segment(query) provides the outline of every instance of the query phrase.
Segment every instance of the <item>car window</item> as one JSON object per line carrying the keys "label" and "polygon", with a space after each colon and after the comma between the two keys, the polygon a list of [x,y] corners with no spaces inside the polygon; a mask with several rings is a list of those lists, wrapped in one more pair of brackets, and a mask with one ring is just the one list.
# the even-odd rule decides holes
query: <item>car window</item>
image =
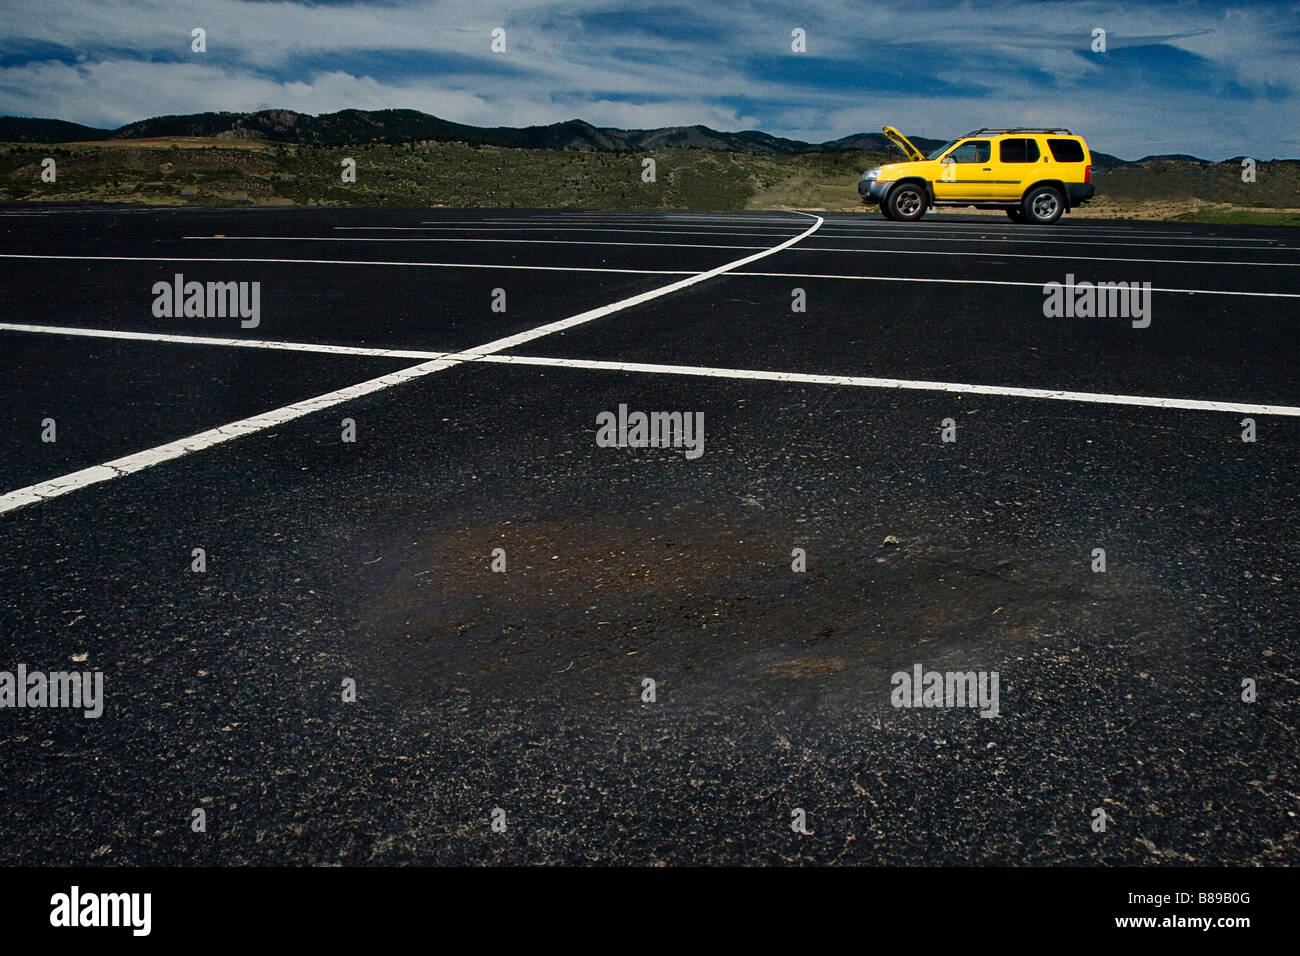
{"label": "car window", "polygon": [[1054,159],[1059,162],[1084,162],[1084,153],[1082,145],[1079,141],[1072,139],[1048,139],[1048,145]]}
{"label": "car window", "polygon": [[1034,163],[1040,158],[1040,151],[1035,140],[1028,138],[1009,138],[1001,141],[999,148],[1000,161],[1004,163]]}
{"label": "car window", "polygon": [[962,143],[948,155],[947,160],[958,163],[988,163],[991,156],[990,140],[969,140]]}

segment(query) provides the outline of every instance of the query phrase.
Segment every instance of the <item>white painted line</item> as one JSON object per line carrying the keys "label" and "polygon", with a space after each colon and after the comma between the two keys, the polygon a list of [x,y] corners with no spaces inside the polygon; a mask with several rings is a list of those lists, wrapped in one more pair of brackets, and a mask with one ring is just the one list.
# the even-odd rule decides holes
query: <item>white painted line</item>
{"label": "white painted line", "polygon": [[[602,267],[548,266],[515,264],[437,263],[407,261],[307,259],[240,257],[156,257],[0,254],[0,258],[87,261],[118,261],[270,263],[324,265],[425,267],[432,268],[575,272],[645,275],[678,275],[694,277],[698,274],[687,270],[628,269]],[[802,240],[805,236],[799,235],[757,254],[718,268],[733,275],[749,277],[899,282],[1032,287],[1042,289],[1044,282],[958,278],[878,276],[774,272],[753,272],[731,271],[738,265],[781,251]],[[1164,293],[1283,298],[1300,298],[1300,293],[1286,293],[1154,287],[1150,291]],[[711,271],[700,275],[713,275],[721,273]]]}
{"label": "white painted line", "polygon": [[420,243],[481,243],[619,246],[632,246],[640,248],[765,249],[763,245],[671,243],[641,241],[629,242],[605,240],[526,239],[471,237],[467,238],[429,237],[397,237],[269,236],[224,236],[183,236],[183,240],[234,241],[297,241]]}
{"label": "white painted line", "polygon": [[760,231],[740,232],[726,232],[709,229],[702,230],[690,229],[645,229],[572,226],[486,227],[392,226],[336,226],[332,229],[340,231],[386,231],[455,232],[459,233],[476,232],[507,232],[511,233],[532,232],[560,233],[564,232],[638,234],[654,235],[729,236],[779,238],[788,236],[787,232]]}
{"label": "white painted line", "polygon": [[292,420],[392,386],[501,351],[555,332],[573,327],[684,289],[783,250],[816,232],[823,222],[821,217],[811,216],[815,221],[807,230],[770,248],[646,292],[554,322],[490,342],[471,350],[431,361],[223,426],[86,469],[0,495],[0,514],[94,484],[136,472],[160,463]]}
{"label": "white painted line", "polygon": [[[1300,416],[1300,407],[1022,388],[851,376],[750,370],[492,354],[487,346],[460,353],[384,349],[285,342],[125,332],[121,331],[0,323],[0,331],[17,331],[158,342],[288,350],[390,358],[418,358],[443,367],[475,361],[520,365],[774,381],[807,384],[926,390],[1156,407],[1175,409]],[[268,420],[266,427],[299,416],[275,417],[283,409],[210,431],[232,434],[209,443],[213,445],[242,433],[247,423]],[[139,467],[131,467],[136,455],[83,471],[96,474],[99,468],[113,468],[127,474]],[[346,401],[352,389],[342,389],[337,392],[288,407],[293,409],[346,393],[339,401]],[[71,490],[81,472],[53,480]],[[187,448],[209,432],[175,443]],[[4,505],[10,494],[0,498],[0,513],[8,509]],[[33,492],[38,500],[50,496]],[[393,376],[385,376],[374,382],[386,381]],[[316,410],[308,407],[301,414]]]}
{"label": "white painted line", "polygon": [[454,365],[451,361],[431,361],[216,428],[98,465],[0,495],[0,514],[108,480],[137,472],[154,465],[246,435],[289,422],[295,419]]}
{"label": "white painted line", "polygon": [[997,258],[1048,259],[1082,262],[1106,261],[1209,265],[1229,265],[1300,267],[1300,262],[1247,261],[1222,259],[1214,260],[1191,260],[1160,258],[1143,258],[1124,256],[1066,255],[1031,254],[988,251],[914,250],[804,246],[790,251],[799,252],[863,253],[894,255],[967,256]]}
{"label": "white painted line", "polygon": [[480,360],[493,363],[723,378],[761,380],[803,384],[829,385],[950,392],[1020,398],[1034,398],[1104,404],[1142,406],[1168,409],[1213,411],[1265,415],[1300,416],[1300,407],[1291,406],[1198,400],[1060,390],[979,385],[902,379],[764,371],[740,369],[565,359],[511,355],[483,355]]}
{"label": "white painted line", "polygon": [[803,232],[772,247],[667,285],[578,315],[497,340],[462,354],[475,356],[505,350],[556,331],[560,331],[688,287],[734,270],[746,264],[781,252],[815,233],[824,221],[821,217],[809,215],[816,220],[814,224]]}
{"label": "white painted line", "polygon": [[864,226],[863,234],[891,232],[907,233],[946,232],[958,233],[963,230],[982,233],[991,232],[1007,235],[1039,236],[1048,228],[1052,234],[1077,235],[1094,235],[1111,237],[1182,238],[1192,242],[1265,242],[1277,244],[1280,240],[1264,237],[1243,237],[1201,236],[1189,231],[1176,231],[1156,230],[1142,231],[1102,225],[1085,225],[1081,220],[1072,227],[1057,225],[1050,227],[1027,226],[993,221],[987,224],[975,223],[937,222],[929,225],[899,224],[880,219],[855,223],[841,221],[828,221],[827,226]]}
{"label": "white painted line", "polygon": [[[731,275],[750,277],[809,279],[953,284],[1032,287],[1041,290],[1045,283],[1005,280],[988,280],[961,278],[937,278],[817,274],[777,272],[737,272]],[[1300,293],[1286,293],[1153,287],[1149,291],[1175,294],[1291,298],[1300,298]]]}
{"label": "white painted line", "polygon": [[[353,242],[408,243],[484,243],[625,246],[650,248],[759,249],[767,247],[736,244],[697,244],[689,243],[627,242],[611,240],[521,239],[503,238],[389,237],[277,236],[183,236],[184,240],[228,242],[234,241]],[[1074,261],[1103,261],[1209,265],[1234,265],[1300,267],[1300,262],[1272,262],[1229,260],[1188,260],[1178,259],[1034,254],[1012,253],[996,251],[954,251],[805,246],[787,250],[791,252],[880,254],[887,255],[963,256],[999,258],[1044,259]]]}
{"label": "white painted line", "polygon": [[[1014,245],[1058,245],[1127,248],[1181,248],[1201,250],[1208,249],[1229,249],[1233,250],[1290,252],[1295,250],[1273,245],[1238,246],[1224,245],[1198,245],[1176,242],[1137,242],[1082,239],[1053,239],[1030,236],[957,236],[906,234],[895,234],[888,237],[899,242],[960,242],[969,244],[980,243],[1006,243]],[[818,241],[840,241],[857,239],[864,242],[877,241],[887,234],[883,232],[872,235],[853,236],[844,233],[819,236]]]}
{"label": "white painted line", "polygon": [[[1128,248],[1159,247],[1207,249],[1212,248],[1286,251],[1285,247],[1265,246],[1190,245],[1186,243],[1130,242],[1114,242],[1106,240],[1072,239],[1049,239],[1031,235],[1015,235],[977,236],[934,234],[928,230],[926,236],[918,233],[894,233],[889,237],[901,242],[996,242],[1033,245],[1114,246]],[[337,231],[360,231],[483,232],[548,232],[552,233],[575,232],[583,233],[606,232],[622,234],[672,235],[699,235],[697,231],[669,229],[590,228],[578,226],[549,226],[496,228],[409,226],[334,226]],[[773,238],[785,235],[777,232],[725,232],[708,230],[706,236],[736,236],[748,238]],[[859,238],[866,242],[887,234],[882,230],[878,234],[854,236],[846,233],[822,237],[829,241]]]}
{"label": "white painted line", "polygon": [[881,221],[874,223],[852,224],[839,224],[838,228],[828,231],[827,235],[843,235],[848,234],[871,235],[895,232],[902,234],[918,233],[957,234],[984,234],[1040,236],[1046,232],[1051,235],[1150,238],[1197,238],[1193,232],[1143,231],[1101,227],[1073,228],[1019,226],[1008,224],[1004,225],[991,222],[987,224],[941,223],[912,227]]}
{"label": "white painted line", "polygon": [[[720,217],[716,219],[690,219],[678,216],[669,217],[659,216],[539,216],[534,219],[459,219],[442,219],[412,220],[418,225],[443,226],[516,226],[537,225],[546,228],[557,225],[588,224],[602,226],[631,225],[693,225],[703,229],[721,225],[737,225],[768,224],[767,228],[778,224],[795,228],[801,225],[800,220],[786,219],[764,219],[760,217]],[[368,226],[369,229],[396,229],[400,226]],[[336,229],[357,229],[361,226],[332,226]]]}
{"label": "white painted line", "polygon": [[425,360],[444,358],[452,353],[417,350],[403,350],[266,340],[122,331],[80,327],[35,325],[0,322],[0,331],[53,334],[132,341],[156,342],[170,344],[211,345],[242,348],[299,351],[327,354]]}
{"label": "white painted line", "polygon": [[[743,224],[694,224],[678,221],[653,221],[633,224],[641,226],[662,226],[664,229],[628,229],[620,223],[601,220],[595,220],[593,225],[566,220],[561,224],[539,223],[529,221],[523,225],[501,226],[476,225],[472,226],[447,226],[437,221],[421,221],[420,226],[431,231],[436,230],[470,232],[476,231],[481,232],[574,231],[582,232],[597,231],[637,231],[691,234],[712,233],[721,225],[725,228],[744,228]],[[387,228],[383,227],[352,227],[336,226],[335,229]],[[772,230],[772,226],[756,225],[752,228]],[[762,234],[777,235],[789,235],[785,233],[768,232]],[[797,228],[797,223],[790,223],[788,228]],[[410,229],[417,227],[400,227]]]}
{"label": "white painted line", "polygon": [[759,216],[706,216],[617,214],[588,216],[575,214],[560,216],[488,218],[476,220],[430,220],[421,222],[441,224],[482,224],[486,223],[507,224],[593,222],[605,224],[630,223],[713,223],[717,222],[756,223],[775,223],[793,226],[800,225],[799,220],[790,218]]}
{"label": "white painted line", "polygon": [[1054,232],[1086,232],[1101,231],[1134,234],[1197,235],[1199,231],[1186,228],[1156,228],[1149,222],[1134,222],[1127,224],[1111,220],[1067,217],[1048,227],[1013,223],[1001,217],[994,216],[962,220],[933,218],[919,223],[904,223],[892,222],[880,217],[828,220],[827,225],[838,227],[940,229],[994,229],[1012,231],[1041,232],[1048,229]]}
{"label": "white painted line", "polygon": [[273,263],[283,264],[346,265],[471,269],[580,272],[657,275],[695,275],[691,270],[663,270],[592,267],[527,265],[506,263],[493,264],[399,261],[308,259],[239,257],[165,257],[14,254],[0,254],[0,258],[54,260],[91,261],[190,262]]}

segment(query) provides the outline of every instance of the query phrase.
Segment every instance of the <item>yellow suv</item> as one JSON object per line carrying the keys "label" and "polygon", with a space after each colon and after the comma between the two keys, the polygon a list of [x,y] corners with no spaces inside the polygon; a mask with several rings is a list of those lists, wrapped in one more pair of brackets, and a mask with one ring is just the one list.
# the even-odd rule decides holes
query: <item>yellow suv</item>
{"label": "yellow suv", "polygon": [[885,218],[902,221],[919,221],[928,209],[937,206],[966,206],[1003,209],[1014,222],[1046,225],[1056,222],[1063,213],[1093,198],[1095,189],[1090,181],[1092,168],[1090,152],[1083,138],[1063,129],[1014,128],[977,130],[948,143],[926,155],[893,127],[886,127],[881,131],[902,150],[909,160],[866,170],[857,189],[865,202],[878,203]]}

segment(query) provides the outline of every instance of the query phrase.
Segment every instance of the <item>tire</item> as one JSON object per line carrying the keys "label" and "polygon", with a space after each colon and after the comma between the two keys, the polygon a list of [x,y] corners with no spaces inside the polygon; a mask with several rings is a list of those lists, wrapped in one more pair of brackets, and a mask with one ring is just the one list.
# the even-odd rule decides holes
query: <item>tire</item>
{"label": "tire", "polygon": [[879,210],[883,218],[887,220],[892,220],[893,218],[889,210],[888,203],[882,201],[879,206]]}
{"label": "tire", "polygon": [[1028,224],[1029,220],[1021,209],[1009,209],[1005,210],[1007,215],[1012,222],[1019,224]]}
{"label": "tire", "polygon": [[1065,200],[1060,190],[1051,186],[1039,186],[1031,189],[1023,198],[1022,207],[1023,214],[1029,223],[1043,225],[1054,224],[1064,212]]}
{"label": "tire", "polygon": [[914,182],[906,182],[896,185],[886,196],[889,218],[905,222],[916,222],[923,217],[929,204],[929,197],[925,188]]}

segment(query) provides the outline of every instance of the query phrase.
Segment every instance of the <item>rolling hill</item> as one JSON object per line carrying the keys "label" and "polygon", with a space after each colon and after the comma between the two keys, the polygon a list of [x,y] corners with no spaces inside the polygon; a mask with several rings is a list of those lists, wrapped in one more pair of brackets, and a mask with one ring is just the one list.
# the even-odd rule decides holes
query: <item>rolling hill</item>
{"label": "rolling hill", "polygon": [[[700,125],[651,129],[600,128],[578,119],[548,125],[524,127],[479,127],[451,122],[416,110],[345,110],[316,116],[287,110],[265,110],[245,113],[215,112],[155,117],[107,131],[56,120],[0,117],[0,142],[55,143],[181,137],[210,137],[257,140],[298,145],[330,145],[435,141],[534,149],[637,150],[672,148],[724,150],[754,155],[792,155],[811,152],[896,152],[896,148],[880,133],[858,133],[820,144],[780,137],[759,131],[724,132]],[[944,141],[914,135],[913,142],[924,151],[940,146]],[[1125,165],[1124,161],[1097,152],[1097,166]]]}

